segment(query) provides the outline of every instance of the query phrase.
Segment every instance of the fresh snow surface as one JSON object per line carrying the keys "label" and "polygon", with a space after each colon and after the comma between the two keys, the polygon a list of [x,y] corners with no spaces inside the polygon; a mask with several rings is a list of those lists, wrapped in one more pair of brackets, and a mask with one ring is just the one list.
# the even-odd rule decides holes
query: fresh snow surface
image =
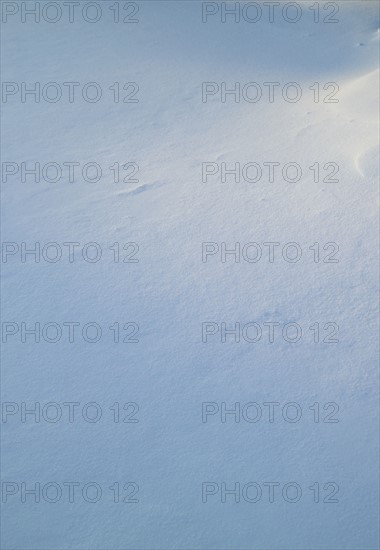
{"label": "fresh snow surface", "polygon": [[[65,15],[57,23],[21,21],[21,10],[2,24],[2,82],[59,83],[65,95],[57,102],[21,100],[21,93],[10,94],[2,107],[2,162],[17,164],[20,172],[2,179],[2,241],[9,244],[2,265],[2,319],[4,332],[18,330],[2,344],[2,479],[3,483],[2,542],[4,549],[166,549],[369,550],[378,548],[378,217],[378,90],[379,4],[375,1],[339,1],[338,24],[313,23],[312,2],[299,2],[304,12],[299,22],[289,23],[278,12],[272,24],[264,14],[258,23],[221,21],[222,3],[210,3],[219,12],[203,23],[200,1],[141,1],[136,24],[113,23],[113,2],[102,1],[102,19],[88,24],[80,15],[70,24]],[[103,172],[99,182],[85,182],[79,170],[70,184],[67,168],[58,182],[21,180],[21,163],[99,163]],[[202,162],[228,166],[256,162],[264,169],[261,180],[253,182],[215,175],[202,182]],[[252,82],[261,84],[264,97],[255,103],[215,93],[202,103],[202,82],[226,83],[227,88]],[[297,163],[303,168],[300,181],[285,181],[279,172],[270,184],[263,162]],[[28,255],[22,263],[22,242],[27,248],[57,242],[63,255],[56,263]],[[113,83],[138,82],[137,103],[113,102]],[[38,344],[30,333],[22,343],[22,322],[29,329],[37,323],[57,323],[63,337],[55,344],[53,324]],[[231,254],[221,261],[221,248],[254,242],[261,245],[262,259],[249,263],[255,248],[245,248],[238,263]],[[137,181],[115,183],[111,167],[117,162],[138,164]],[[125,337],[124,323],[138,323],[138,343],[114,343],[113,323],[120,322],[120,341]],[[123,244],[138,243],[137,263],[113,262],[115,243],[121,243],[121,260],[133,250],[122,251]],[[87,82],[97,82],[104,94],[96,104],[82,100],[81,89]],[[280,93],[284,84],[296,81],[304,93],[298,102],[286,102]],[[101,340],[91,344],[82,338],[82,326],[91,322],[102,326]],[[95,263],[83,260],[82,249],[89,242],[97,242],[103,256]],[[284,244],[297,242],[303,254],[297,263],[283,260]],[[282,327],[293,322],[303,329],[299,340],[292,343],[282,338]],[[218,243],[219,251],[202,261],[202,242]],[[333,89],[322,90],[328,82],[338,83],[337,103],[322,102]],[[222,343],[221,324],[230,329],[240,322],[240,342],[230,333]],[[80,82],[73,103],[68,102],[64,82]],[[296,402],[288,416],[303,412],[297,423],[283,419],[284,404]],[[338,164],[337,181],[326,181],[325,163]],[[244,332],[245,324],[256,322],[262,330],[261,340],[252,343],[255,326]],[[23,491],[41,483],[40,503]],[[271,103],[264,82],[280,82]],[[217,330],[202,343],[202,322]],[[67,322],[81,323],[70,344]],[[41,405],[40,423],[24,410]],[[273,262],[268,262],[268,242],[278,242]],[[274,343],[268,342],[268,322],[276,322]],[[65,242],[79,243],[72,263]],[[77,402],[73,423],[68,421],[68,402]],[[79,482],[71,503],[66,482]],[[316,103],[310,86],[320,82],[320,101]],[[310,166],[320,163],[320,181],[315,181]],[[337,342],[322,342],[338,325]],[[222,411],[240,405],[239,419]],[[103,413],[98,422],[88,421],[96,412],[93,401]],[[276,402],[273,423],[268,420],[269,402]],[[320,1],[320,19],[333,10]],[[114,501],[114,482],[120,483],[120,503]],[[120,422],[114,421],[115,401],[121,405]],[[320,246],[320,262],[312,261],[316,242]],[[273,502],[269,502],[269,482],[276,482]],[[99,485],[89,487],[87,501],[81,491],[89,481]],[[283,496],[284,485],[291,482],[288,501]],[[320,420],[314,422],[315,406],[319,402]],[[314,342],[317,321],[320,328],[319,343]],[[261,406],[262,418],[249,421]],[[226,492],[237,488],[240,498]],[[96,503],[95,488],[103,489]],[[314,502],[318,482],[319,502]]]}

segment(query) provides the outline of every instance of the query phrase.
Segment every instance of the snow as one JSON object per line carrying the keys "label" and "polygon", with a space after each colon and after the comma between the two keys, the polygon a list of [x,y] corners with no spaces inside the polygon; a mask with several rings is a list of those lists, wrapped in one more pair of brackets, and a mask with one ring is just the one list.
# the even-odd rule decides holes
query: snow
{"label": "snow", "polygon": [[[288,23],[279,15],[272,24],[265,15],[257,24],[221,22],[220,13],[203,23],[200,1],[140,1],[137,24],[114,24],[109,2],[102,2],[103,16],[95,25],[77,17],[74,23],[21,22],[20,12],[2,24],[2,82],[58,82],[66,95],[65,82],[80,82],[74,102],[21,101],[21,94],[10,95],[2,107],[2,163],[17,163],[19,173],[2,180],[2,242],[17,244],[2,262],[2,329],[19,331],[2,344],[2,410],[15,412],[2,417],[2,480],[18,489],[2,503],[2,544],[5,549],[205,549],[330,550],[378,549],[378,261],[378,4],[374,1],[339,1],[338,24],[313,23],[312,2],[301,2],[304,16],[296,23]],[[259,102],[221,100],[220,91],[202,103],[202,83],[260,83],[264,95]],[[81,163],[73,183],[68,182],[68,168],[57,183],[21,179],[21,163]],[[259,163],[264,173],[257,183],[229,178],[223,183],[219,173],[202,182],[202,163],[233,164]],[[59,502],[21,500],[21,484],[56,482],[64,491]],[[64,413],[58,422],[22,420],[22,402],[29,408],[36,404],[58,403]],[[31,334],[21,341],[21,323],[31,326],[56,322],[63,331],[60,342],[36,341]],[[21,256],[22,241],[29,247],[57,242],[63,257],[55,263]],[[263,417],[255,423],[229,416],[222,423],[220,409],[254,402],[261,405]],[[264,495],[255,503],[229,495],[221,502],[222,483],[230,490],[236,484],[259,483]],[[256,343],[228,336],[221,342],[221,323],[229,329],[255,322],[264,331]],[[113,102],[114,83],[138,83],[138,103]],[[138,483],[137,503],[113,502],[112,484]],[[113,403],[138,403],[137,422],[114,422]],[[136,162],[138,182],[115,182],[111,165]],[[326,403],[338,403],[337,422],[314,422],[311,406],[319,402],[323,419],[332,409],[322,409]],[[313,84],[319,82],[322,99],[334,89],[322,90],[325,83],[338,83],[337,103],[314,102]],[[120,341],[135,328],[122,329],[125,322],[139,324],[138,343],[114,343],[115,322],[120,323]],[[80,89],[87,82],[97,82],[104,94],[98,103],[84,102]],[[98,503],[89,503],[80,496],[84,484],[97,482],[104,490]],[[91,161],[102,167],[102,178],[94,184],[83,180],[80,169]],[[285,102],[280,91],[287,82],[297,82],[303,92],[299,102]],[[303,490],[299,502],[289,503],[282,496],[283,484],[295,481]],[[293,183],[282,179],[281,168],[292,161],[302,168],[302,179]],[[92,321],[103,328],[100,341],[84,342],[81,328]],[[303,330],[300,340],[291,344],[280,335],[284,325],[295,322]],[[280,411],[290,401],[302,408],[302,418],[296,423],[285,421]],[[80,413],[88,402],[96,402],[103,412],[99,422],[87,422]],[[297,242],[303,253],[298,262],[286,261],[281,254],[284,244]],[[254,264],[242,256],[245,243],[259,243],[263,257]],[[82,259],[83,246],[97,242],[103,257],[95,263]],[[318,321],[321,341],[339,325],[338,343],[315,342],[312,327]],[[338,503],[323,503],[326,482],[339,485]],[[338,182],[324,182],[326,162],[339,165]],[[241,242],[239,263],[230,255],[222,262],[222,242],[229,249]],[[264,162],[277,162],[281,165],[274,182],[269,183]],[[204,482],[217,483],[218,493],[201,502]],[[74,501],[69,503],[63,482],[80,482]],[[213,323],[218,332],[202,343],[202,323]],[[218,413],[201,420],[204,403],[218,403]],[[323,262],[335,247],[322,249],[328,242],[338,244],[337,263]],[[268,481],[281,483],[274,502],[268,502]],[[202,242],[214,243],[215,253],[202,262]],[[278,82],[274,103],[268,102],[266,82]],[[273,423],[268,421],[268,402],[280,403]],[[71,344],[68,340],[68,322],[81,323]],[[69,422],[67,402],[78,402],[74,422]],[[321,488],[321,502],[315,504],[311,487],[317,481]],[[274,343],[268,342],[268,322],[277,322]],[[79,243],[71,263],[66,242]],[[316,183],[310,166],[320,163],[320,179]],[[280,243],[270,263],[268,242]],[[319,243],[321,260],[314,263],[313,243]],[[114,262],[115,243],[120,243],[120,262]],[[125,255],[140,262],[123,263]]]}

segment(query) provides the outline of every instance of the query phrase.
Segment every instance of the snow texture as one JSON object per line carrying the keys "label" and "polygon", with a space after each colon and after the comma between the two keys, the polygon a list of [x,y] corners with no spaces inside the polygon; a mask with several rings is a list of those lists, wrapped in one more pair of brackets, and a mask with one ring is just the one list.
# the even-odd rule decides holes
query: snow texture
{"label": "snow texture", "polygon": [[[312,2],[301,2],[303,17],[291,24],[278,11],[271,24],[264,4],[260,22],[221,20],[222,3],[208,3],[218,12],[203,22],[201,1],[140,1],[136,15],[120,1],[120,16],[138,17],[139,23],[114,23],[114,2],[102,1],[102,18],[96,23],[85,22],[79,9],[72,24],[65,15],[57,23],[21,21],[21,10],[2,23],[2,81],[12,83],[59,82],[64,95],[57,103],[13,93],[2,104],[2,162],[19,169],[2,180],[2,241],[8,243],[2,265],[2,330],[18,330],[2,343],[2,482],[2,547],[6,549],[152,549],[374,550],[378,548],[378,147],[378,2],[339,1],[338,23],[328,24],[321,21],[332,9],[319,1],[321,22],[313,22]],[[67,167],[57,183],[21,174],[21,163],[99,163],[103,175],[97,183],[85,181],[79,168],[70,184]],[[202,100],[203,82],[225,83],[227,88],[252,82],[260,83],[264,95],[256,103],[227,95],[223,103],[220,90]],[[230,169],[236,164],[259,163],[264,172],[259,182],[220,176],[222,162]],[[57,262],[22,255],[22,242],[28,247],[56,242],[63,256]],[[32,494],[22,503],[22,482],[30,489],[37,482],[58,484],[64,494],[53,504],[55,485],[36,502]],[[36,344],[34,335],[22,335],[22,322],[30,329],[37,323],[58,323],[63,337],[53,344],[55,327]],[[82,327],[91,321],[103,327],[101,339],[91,344],[82,338]],[[99,83],[103,97],[94,103],[82,99],[82,86],[89,82]],[[303,167],[300,181],[284,181],[280,169],[291,161]],[[99,262],[86,261],[81,254],[85,244],[96,241],[103,252]],[[82,499],[82,487],[92,481],[103,489],[98,503]],[[110,166],[137,163],[136,181],[121,181],[132,172],[122,170],[118,183]],[[295,423],[282,418],[283,404],[297,402],[303,416]],[[298,262],[286,261],[282,254],[284,244],[297,242],[303,253]],[[302,338],[291,344],[282,335],[282,327],[290,322],[302,328]],[[282,487],[292,481],[303,490],[297,503],[284,500]],[[97,423],[82,417],[83,405],[95,401],[103,414]],[[303,90],[298,102],[285,101],[281,91],[291,81]],[[125,82],[138,82],[137,103],[122,102],[133,90],[121,90]],[[138,323],[138,343],[121,342],[136,326],[123,331],[123,323]],[[220,172],[202,182],[202,163],[216,163]],[[338,83],[337,104],[322,101],[334,88],[322,89],[329,82]],[[281,163],[274,182],[269,182],[264,162]],[[222,262],[222,242],[230,250],[240,243],[240,262],[229,254]],[[337,181],[326,181],[325,163],[338,164]],[[253,343],[254,326],[243,336],[245,324],[256,322],[262,330],[262,339]],[[259,403],[263,417],[254,423],[246,419],[255,412],[246,403]],[[230,330],[240,323],[240,341],[229,333],[223,343],[222,322]],[[263,258],[253,263],[254,248],[243,248],[245,243],[260,243]],[[212,323],[216,333],[202,342],[202,323]],[[38,403],[42,409],[40,423],[24,411]],[[264,493],[256,503],[254,485],[243,496],[244,485],[257,482]],[[223,402],[228,410],[240,404],[239,423],[231,413],[223,419]],[[69,501],[66,482],[79,482],[73,503]],[[80,82],[70,103],[64,82]],[[137,242],[136,263],[121,261],[136,251],[122,247]],[[271,103],[265,82],[280,82]],[[203,242],[215,243],[213,252],[202,261]],[[67,402],[77,402],[74,421],[69,423]],[[277,482],[274,501],[269,503],[267,482]],[[47,403],[58,403],[63,417],[53,422],[57,408],[43,409]],[[67,322],[81,323],[69,343]],[[276,322],[274,343],[268,341],[268,322]],[[76,242],[74,262],[69,262],[67,242]],[[120,322],[120,343],[115,343],[111,325]],[[111,485],[119,481],[122,497],[116,503]],[[234,489],[240,482],[240,502],[223,488]],[[268,242],[280,242],[270,263]],[[268,420],[269,402],[276,402],[274,422]],[[316,503],[311,485],[320,483],[320,502]],[[109,87],[121,82],[119,103]],[[313,83],[320,83],[320,101],[314,102]],[[320,403],[320,422],[314,422],[313,404]],[[338,326],[337,342],[322,342]],[[337,485],[337,502],[323,502]],[[114,402],[120,403],[120,422],[114,422]],[[136,489],[138,502],[121,502]],[[120,243],[120,262],[114,262],[115,244]],[[320,243],[320,260],[314,261],[315,243]],[[216,491],[202,503],[202,490]],[[310,167],[319,162],[319,182]],[[319,342],[310,326],[319,322]],[[330,252],[338,262],[324,262]],[[123,422],[125,415],[139,422]]]}

